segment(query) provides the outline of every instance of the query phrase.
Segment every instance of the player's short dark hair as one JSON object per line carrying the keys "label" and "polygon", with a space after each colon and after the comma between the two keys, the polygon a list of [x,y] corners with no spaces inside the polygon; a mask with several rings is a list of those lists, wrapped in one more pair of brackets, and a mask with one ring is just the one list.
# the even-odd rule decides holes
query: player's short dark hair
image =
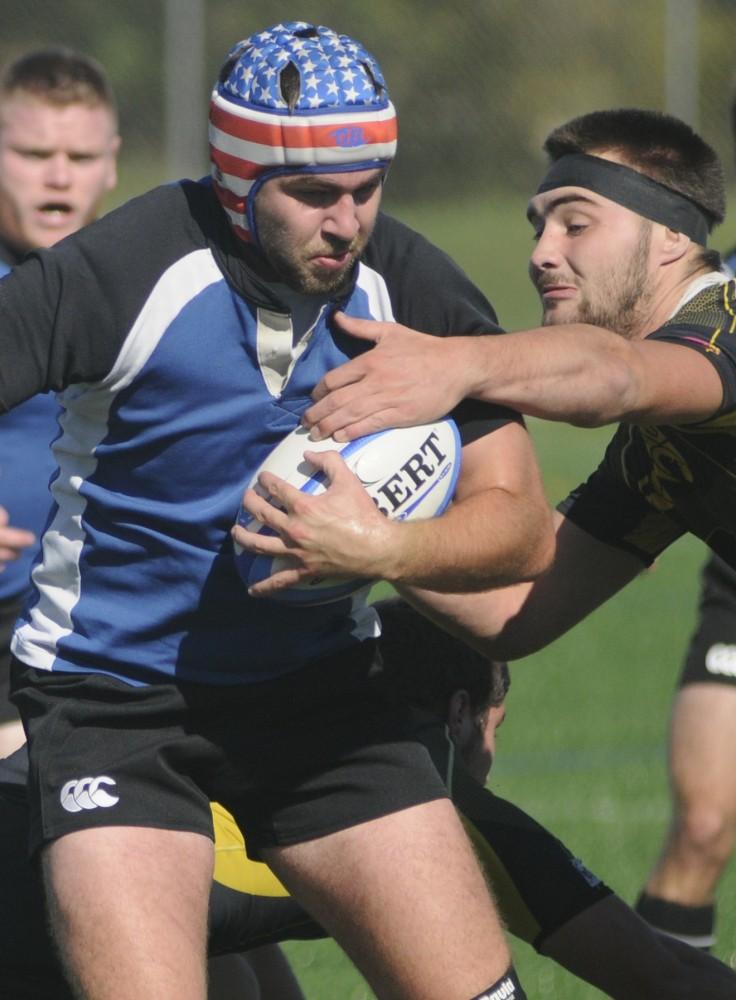
{"label": "player's short dark hair", "polygon": [[444,715],[450,698],[455,691],[462,689],[467,691],[473,711],[477,713],[501,704],[511,683],[507,664],[490,661],[465,643],[439,627],[399,598],[376,603],[382,624],[382,635],[379,643],[386,675],[394,691],[405,700]]}
{"label": "player's short dark hair", "polygon": [[[634,108],[624,108],[592,112],[575,118],[554,129],[545,139],[544,148],[552,161],[572,153],[600,154],[604,152],[616,152],[626,164],[677,192],[697,204],[706,215],[709,232],[724,220],[726,209],[726,189],[723,165],[716,151],[686,123],[676,117],[653,110]],[[720,267],[720,258],[716,251],[704,250],[701,257],[702,262],[716,268]]]}
{"label": "player's short dark hair", "polygon": [[102,105],[110,109],[113,115],[117,116],[116,101],[112,86],[103,67],[93,58],[65,47],[47,47],[25,53],[7,65],[0,75],[0,99],[18,92],[28,93],[46,102],[60,106],[81,103],[91,106]]}

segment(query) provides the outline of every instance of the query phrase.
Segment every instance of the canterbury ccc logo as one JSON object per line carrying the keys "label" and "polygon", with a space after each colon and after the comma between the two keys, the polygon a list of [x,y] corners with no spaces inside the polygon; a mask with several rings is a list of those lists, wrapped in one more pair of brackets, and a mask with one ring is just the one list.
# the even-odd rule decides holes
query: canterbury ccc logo
{"label": "canterbury ccc logo", "polygon": [[109,794],[103,786],[115,786],[116,782],[111,778],[105,775],[97,777],[86,777],[79,779],[72,779],[63,786],[60,793],[60,801],[62,806],[66,811],[75,812],[94,809],[99,807],[108,808],[113,806],[119,801],[119,797]]}

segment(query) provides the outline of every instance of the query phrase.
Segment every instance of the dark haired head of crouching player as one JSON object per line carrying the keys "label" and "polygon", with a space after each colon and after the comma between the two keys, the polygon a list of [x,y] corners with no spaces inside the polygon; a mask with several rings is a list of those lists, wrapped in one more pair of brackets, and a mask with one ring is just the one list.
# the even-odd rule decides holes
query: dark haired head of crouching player
{"label": "dark haired head of crouching player", "polygon": [[401,699],[428,712],[445,723],[448,735],[468,772],[481,785],[485,784],[494,758],[496,732],[505,717],[505,700],[511,683],[507,663],[490,660],[436,625],[403,601],[392,599],[378,602],[376,606],[382,622],[381,650],[385,673],[392,688]]}
{"label": "dark haired head of crouching player", "polygon": [[[552,162],[529,206],[528,215],[539,243],[530,261],[530,275],[542,298],[544,325],[581,321],[613,329],[624,336],[635,337],[641,333],[669,276],[668,269],[652,268],[653,232],[658,225],[666,240],[665,251],[672,261],[687,261],[687,278],[719,270],[720,255],[707,247],[708,236],[725,215],[725,188],[723,171],[716,152],[685,123],[669,115],[641,109],[622,109],[593,112],[566,123],[549,134],[544,147]],[[560,231],[569,239],[563,260],[549,242]]]}

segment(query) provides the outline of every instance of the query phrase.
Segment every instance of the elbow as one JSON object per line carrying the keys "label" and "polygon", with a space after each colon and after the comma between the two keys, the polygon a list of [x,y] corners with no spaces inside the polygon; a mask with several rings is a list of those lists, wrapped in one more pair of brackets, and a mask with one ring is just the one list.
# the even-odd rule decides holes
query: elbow
{"label": "elbow", "polygon": [[553,519],[553,512],[544,499],[527,507],[526,515],[517,521],[514,530],[506,530],[501,558],[497,554],[490,572],[471,589],[504,588],[519,584],[532,583],[547,573],[552,567],[556,552],[556,538]]}
{"label": "elbow", "polygon": [[617,354],[608,371],[608,383],[604,388],[604,397],[610,400],[609,422],[626,418],[636,411],[641,405],[647,379],[636,344],[620,336],[616,342]]}
{"label": "elbow", "polygon": [[556,549],[556,536],[553,525],[553,517],[551,509],[547,509],[545,516],[539,519],[535,531],[527,534],[527,544],[523,547],[521,560],[517,570],[516,582],[533,582],[547,573],[551,568],[554,561]]}
{"label": "elbow", "polygon": [[525,533],[523,540],[514,545],[509,538],[509,545],[500,561],[498,556],[473,579],[464,581],[465,585],[459,589],[473,591],[512,587],[517,584],[533,583],[548,572],[553,565],[555,553],[555,536],[550,524],[550,531]]}
{"label": "elbow", "polygon": [[529,571],[529,575],[526,577],[527,581],[533,581],[538,579],[545,575],[552,567],[555,555],[555,546],[554,535],[552,535],[547,544],[543,547],[538,548],[530,562]]}

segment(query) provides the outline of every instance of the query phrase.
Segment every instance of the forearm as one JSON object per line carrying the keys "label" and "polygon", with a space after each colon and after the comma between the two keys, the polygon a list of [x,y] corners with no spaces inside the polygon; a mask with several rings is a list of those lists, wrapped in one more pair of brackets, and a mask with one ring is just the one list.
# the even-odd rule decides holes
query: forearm
{"label": "forearm", "polygon": [[516,496],[499,488],[469,497],[454,505],[439,519],[389,525],[377,566],[377,575],[391,583],[424,587],[443,592],[470,592],[505,586],[519,581],[535,579],[549,567],[554,551],[551,512],[543,501]]}
{"label": "forearm", "polygon": [[552,326],[504,334],[435,338],[392,324],[379,324],[345,319],[347,331],[374,341],[376,347],[328,373],[315,390],[316,403],[303,416],[317,436],[335,435],[342,441],[385,428],[428,422],[450,412],[460,399],[469,397],[509,407],[527,415],[589,427],[622,421],[637,423],[692,423],[711,417],[723,403],[723,385],[706,340],[689,337],[678,343],[649,337],[633,341],[608,330],[584,324]]}
{"label": "forearm", "polygon": [[432,620],[488,657],[503,660],[516,660],[540,650],[580,622],[641,572],[642,563],[631,554],[598,541],[555,513],[556,546],[553,566],[534,581],[472,594],[439,593],[434,589],[401,588],[407,599]]}
{"label": "forearm", "polygon": [[515,630],[510,640],[506,632],[507,623],[522,609],[533,583],[525,582],[513,586],[473,593],[444,593],[433,589],[397,584],[397,591],[419,611],[445,630],[490,659],[511,660],[520,658],[545,644],[543,637],[536,640],[534,630]]}
{"label": "forearm", "polygon": [[575,917],[543,942],[540,951],[614,1000],[651,1000],[655,997],[665,1000],[689,1000],[693,997],[707,997],[711,1000],[725,1000],[736,995],[736,976],[732,970],[711,956],[656,933],[616,896],[611,896]]}
{"label": "forearm", "polygon": [[624,419],[640,410],[643,405],[640,362],[635,347],[622,337],[606,330],[581,324],[537,329],[479,338],[462,338],[466,343],[456,345],[458,363],[474,345],[474,363],[467,368],[467,395],[486,401],[506,405],[528,415],[584,426],[598,426]]}

